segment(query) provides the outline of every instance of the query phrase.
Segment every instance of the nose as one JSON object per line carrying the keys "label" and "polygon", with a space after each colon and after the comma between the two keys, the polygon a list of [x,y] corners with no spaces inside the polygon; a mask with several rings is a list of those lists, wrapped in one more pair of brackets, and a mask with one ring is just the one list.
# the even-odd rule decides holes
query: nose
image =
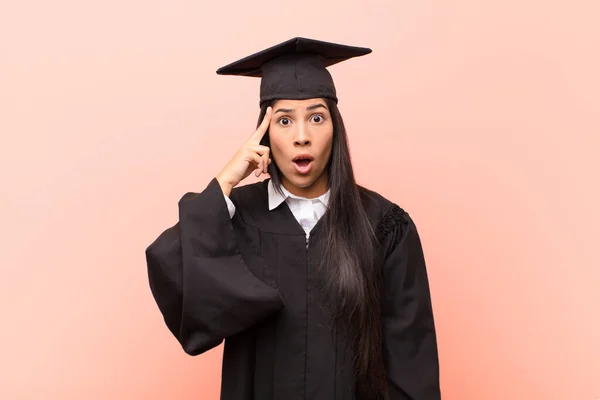
{"label": "nose", "polygon": [[310,139],[309,134],[304,124],[297,124],[298,128],[297,128],[294,142],[296,146],[306,146],[310,144]]}

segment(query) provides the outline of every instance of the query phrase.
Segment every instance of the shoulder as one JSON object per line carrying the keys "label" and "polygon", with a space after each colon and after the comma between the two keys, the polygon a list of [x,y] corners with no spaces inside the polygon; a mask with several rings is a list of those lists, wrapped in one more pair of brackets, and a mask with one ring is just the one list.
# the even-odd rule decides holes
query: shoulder
{"label": "shoulder", "polygon": [[268,207],[268,196],[267,189],[268,179],[266,180],[233,188],[229,197],[235,206],[237,214],[251,215],[264,210]]}
{"label": "shoulder", "polygon": [[242,200],[248,198],[254,198],[259,195],[266,192],[267,184],[269,179],[257,182],[240,186],[237,186],[232,189],[230,198]]}
{"label": "shoulder", "polygon": [[358,187],[365,210],[378,238],[382,241],[393,232],[402,236],[409,226],[413,223],[407,211],[399,205],[375,191],[371,190],[359,185]]}

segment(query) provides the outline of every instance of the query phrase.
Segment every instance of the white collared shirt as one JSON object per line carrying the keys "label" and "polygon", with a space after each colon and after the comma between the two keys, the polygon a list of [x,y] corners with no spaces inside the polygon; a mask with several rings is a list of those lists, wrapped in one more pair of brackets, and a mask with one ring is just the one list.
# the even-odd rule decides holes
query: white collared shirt
{"label": "white collared shirt", "polygon": [[[273,210],[285,201],[298,222],[305,231],[307,240],[312,229],[326,212],[330,193],[329,189],[325,194],[313,199],[304,198],[294,195],[287,190],[282,185],[283,196],[276,190],[270,179],[268,185],[268,196],[269,210]],[[228,196],[224,196],[226,201],[231,219],[235,213],[235,206]]]}

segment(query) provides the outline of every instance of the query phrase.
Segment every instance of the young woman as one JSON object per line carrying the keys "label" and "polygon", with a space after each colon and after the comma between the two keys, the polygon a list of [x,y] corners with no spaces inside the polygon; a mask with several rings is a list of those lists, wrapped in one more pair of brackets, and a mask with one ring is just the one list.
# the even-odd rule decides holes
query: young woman
{"label": "young woman", "polygon": [[[440,400],[438,357],[433,313],[423,252],[415,224],[403,209],[378,194],[355,183],[344,124],[337,106],[336,90],[326,67],[349,58],[368,54],[370,50],[297,37],[221,68],[217,73],[261,77],[260,112],[258,128],[202,192],[185,194],[179,203],[179,222],[161,234],[146,250],[150,287],[167,326],[188,354],[198,355],[224,342],[221,400],[320,400],[387,399]],[[255,170],[257,175],[269,173],[270,178],[256,184],[238,185]]]}

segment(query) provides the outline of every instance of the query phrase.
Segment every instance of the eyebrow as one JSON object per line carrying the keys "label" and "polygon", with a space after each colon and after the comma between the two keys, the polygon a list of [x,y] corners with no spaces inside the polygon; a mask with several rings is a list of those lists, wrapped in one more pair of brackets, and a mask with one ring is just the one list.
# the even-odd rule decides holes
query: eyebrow
{"label": "eyebrow", "polygon": [[308,111],[313,110],[319,108],[323,108],[327,109],[328,108],[324,105],[320,103],[319,104],[315,104],[308,107],[307,108],[306,110]]}
{"label": "eyebrow", "polygon": [[[314,104],[306,108],[307,111],[310,111],[315,109],[322,108],[326,109],[328,108],[324,105],[320,103],[316,104]],[[278,112],[287,113],[291,113],[295,111],[294,109],[289,109],[281,108],[277,110],[276,109],[275,113],[280,113]]]}

